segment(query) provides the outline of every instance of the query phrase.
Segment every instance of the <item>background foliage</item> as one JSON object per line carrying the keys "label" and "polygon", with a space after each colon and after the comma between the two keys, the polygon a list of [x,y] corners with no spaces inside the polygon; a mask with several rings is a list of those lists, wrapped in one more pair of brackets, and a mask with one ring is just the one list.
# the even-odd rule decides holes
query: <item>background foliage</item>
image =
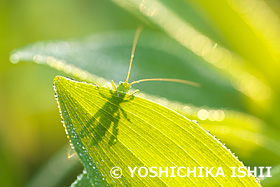
{"label": "background foliage", "polygon": [[[52,156],[56,152],[68,142],[65,135],[53,95],[52,83],[55,75],[62,73],[49,67],[31,63],[20,63],[16,65],[9,63],[9,55],[12,50],[40,40],[62,40],[89,35],[95,33],[105,33],[118,31],[135,30],[140,23],[145,23],[143,41],[147,40],[145,32],[155,31],[157,36],[169,37],[176,45],[187,46],[191,43],[180,43],[173,30],[169,30],[175,23],[165,26],[148,16],[154,10],[144,9],[148,5],[143,3],[144,10],[137,13],[134,5],[142,1],[134,1],[130,4],[124,4],[120,1],[100,1],[96,0],[68,1],[37,1],[33,0],[17,1],[5,1],[0,2],[1,27],[0,32],[0,163],[0,186],[20,186],[26,184]],[[280,4],[277,0],[263,1],[194,1],[190,0],[169,2],[163,0],[162,3],[193,28],[206,36],[220,47],[227,48],[233,60],[232,65],[225,68],[209,64],[200,65],[209,68],[224,78],[215,77],[204,82],[200,92],[206,95],[193,99],[185,95],[192,95],[192,88],[184,90],[184,86],[176,86],[160,84],[143,84],[138,87],[145,92],[185,103],[189,106],[196,106],[190,111],[185,111],[190,118],[200,120],[198,112],[202,110],[212,108],[229,111],[231,117],[237,121],[233,124],[240,127],[228,134],[221,130],[217,124],[209,120],[204,127],[223,140],[228,141],[227,146],[239,152],[238,157],[248,165],[279,164],[278,138],[279,130],[279,73],[280,48],[279,43],[279,14]],[[160,61],[160,54],[143,50],[138,54],[142,59],[137,62],[135,76],[159,75],[172,69],[168,66],[160,69],[159,73],[148,62],[155,60]],[[239,143],[231,145],[229,139],[234,136],[232,132],[240,135],[240,128],[250,126],[253,133],[247,133]],[[243,72],[254,76],[268,87],[269,97],[260,97],[263,93],[261,88],[250,75],[242,79]],[[101,76],[118,81],[126,74],[121,70],[110,76],[104,72]],[[205,69],[200,68],[192,76],[194,80],[201,80],[200,76],[205,74]],[[206,85],[223,85],[223,80],[233,82],[232,86],[224,88],[220,86],[214,87]],[[81,171],[76,168],[68,178],[68,185],[74,180],[75,175]],[[253,146],[245,146],[243,141],[249,140],[253,139]],[[249,125],[243,125],[236,119],[247,119]],[[195,45],[191,49],[192,55],[196,54]],[[123,56],[123,63],[128,63],[129,55],[126,60]],[[176,72],[172,72],[172,78],[176,78]],[[155,39],[153,45],[161,42]],[[142,64],[143,70],[137,73]],[[254,146],[260,141],[259,147]],[[198,40],[194,44],[202,42]]]}

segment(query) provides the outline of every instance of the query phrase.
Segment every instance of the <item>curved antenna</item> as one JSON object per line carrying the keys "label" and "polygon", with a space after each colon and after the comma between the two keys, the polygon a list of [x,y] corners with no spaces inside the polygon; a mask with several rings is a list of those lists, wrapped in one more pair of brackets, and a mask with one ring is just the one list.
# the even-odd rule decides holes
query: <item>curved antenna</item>
{"label": "curved antenna", "polygon": [[134,37],[133,45],[131,55],[129,68],[126,80],[125,82],[127,83],[128,81],[131,69],[132,63],[134,56],[136,45],[139,37],[143,29],[143,26],[140,25],[137,29]]}
{"label": "curved antenna", "polygon": [[194,82],[185,80],[177,79],[160,78],[152,78],[150,79],[143,79],[136,81],[132,81],[134,82],[130,83],[130,85],[142,82],[151,81],[161,81],[172,82],[176,82],[185,84],[197,87],[201,86],[199,85],[201,84]]}

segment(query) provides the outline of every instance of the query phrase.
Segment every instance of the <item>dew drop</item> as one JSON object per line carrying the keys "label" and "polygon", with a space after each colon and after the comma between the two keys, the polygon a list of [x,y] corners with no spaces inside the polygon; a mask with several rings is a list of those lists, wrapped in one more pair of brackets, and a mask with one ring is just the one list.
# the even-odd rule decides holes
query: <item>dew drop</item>
{"label": "dew drop", "polygon": [[196,123],[198,126],[199,124],[196,120],[192,120],[192,122]]}

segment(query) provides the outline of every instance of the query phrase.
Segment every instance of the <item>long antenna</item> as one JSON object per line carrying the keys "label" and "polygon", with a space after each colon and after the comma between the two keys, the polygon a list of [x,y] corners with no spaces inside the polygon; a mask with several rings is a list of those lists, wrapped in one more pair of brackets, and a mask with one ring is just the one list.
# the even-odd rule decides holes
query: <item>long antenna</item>
{"label": "long antenna", "polygon": [[132,81],[134,82],[130,83],[130,85],[142,82],[149,81],[161,81],[172,82],[176,82],[185,84],[197,87],[201,86],[199,85],[201,84],[194,82],[185,80],[177,79],[160,78],[152,78],[150,79],[143,79],[136,81]]}
{"label": "long antenna", "polygon": [[126,80],[125,82],[127,83],[128,82],[131,69],[132,63],[134,56],[136,45],[139,37],[143,29],[144,28],[140,25],[137,29],[134,37],[133,45],[131,55],[129,68]]}

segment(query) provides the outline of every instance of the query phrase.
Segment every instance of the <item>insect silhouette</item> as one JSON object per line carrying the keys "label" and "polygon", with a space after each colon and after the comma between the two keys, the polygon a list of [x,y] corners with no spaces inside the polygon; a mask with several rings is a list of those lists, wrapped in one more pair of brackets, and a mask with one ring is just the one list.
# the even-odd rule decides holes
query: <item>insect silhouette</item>
{"label": "insect silhouette", "polygon": [[[111,80],[111,85],[112,83],[113,90],[117,92],[117,96],[119,97],[119,93],[122,93],[127,94],[131,87],[131,85],[142,82],[151,81],[159,81],[176,82],[181,83],[198,87],[201,85],[197,83],[192,81],[185,80],[179,79],[161,78],[156,78],[142,79],[128,83],[129,78],[133,60],[137,43],[139,37],[143,29],[142,25],[141,27],[140,25],[136,31],[134,38],[131,54],[129,67],[127,77],[125,82],[120,81],[118,87],[116,87],[114,82],[115,81]],[[138,92],[140,91],[138,90],[133,91],[135,92],[130,93],[128,97],[132,96],[133,95]]]}

